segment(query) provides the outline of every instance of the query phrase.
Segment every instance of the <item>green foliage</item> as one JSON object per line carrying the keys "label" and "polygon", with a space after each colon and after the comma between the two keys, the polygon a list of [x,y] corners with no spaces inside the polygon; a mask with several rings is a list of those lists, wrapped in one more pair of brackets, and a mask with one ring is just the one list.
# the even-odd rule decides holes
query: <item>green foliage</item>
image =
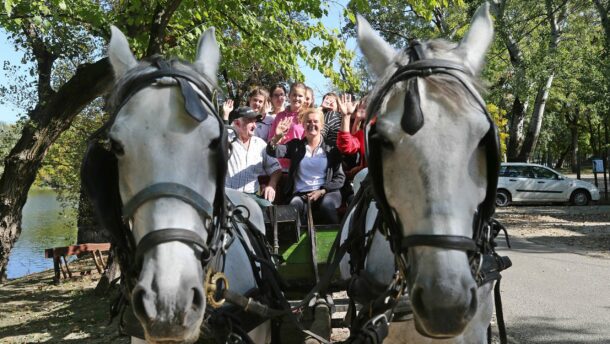
{"label": "green foliage", "polygon": [[[75,74],[78,67],[97,60],[105,54],[104,47],[109,38],[110,25],[116,25],[125,33],[136,56],[142,58],[151,53],[160,53],[189,60],[193,59],[198,38],[208,27],[215,27],[222,56],[219,79],[222,87],[247,89],[251,84],[304,79],[297,63],[302,60],[344,89],[358,89],[358,80],[350,65],[355,54],[348,50],[338,32],[327,29],[322,23],[322,18],[328,14],[328,5],[320,0],[299,0],[288,2],[281,0],[228,1],[186,0],[182,1],[62,0],[4,0],[0,10],[0,27],[7,32],[16,49],[24,52],[21,66],[4,63],[5,73],[15,76],[14,83],[0,86],[0,102],[12,104],[22,109],[32,109],[41,104],[44,94],[57,91]],[[40,183],[57,189],[64,204],[76,204],[79,182],[78,170],[87,134],[100,125],[100,104],[93,104],[80,115],[49,151],[38,176]],[[48,89],[45,84],[48,73],[41,61],[52,63]],[[169,15],[157,31],[152,29],[164,15]],[[15,141],[3,136],[3,144],[10,148]],[[169,6],[176,3],[176,9]]]}
{"label": "green foliage", "polygon": [[[0,161],[3,161],[15,144],[19,138],[22,126],[22,123],[10,124],[0,122]],[[0,164],[0,176],[4,170],[4,164]]]}
{"label": "green foliage", "polygon": [[53,188],[57,193],[57,198],[65,209],[74,209],[78,206],[80,191],[80,168],[82,159],[87,147],[87,140],[90,135],[102,125],[105,118],[102,113],[102,99],[98,99],[86,109],[78,116],[77,116],[69,129],[65,131],[49,150],[38,173],[37,179],[40,186]]}
{"label": "green foliage", "polygon": [[[610,111],[610,99],[607,95],[610,87],[610,57],[604,44],[609,41],[605,24],[600,18],[601,9],[589,1],[577,0],[561,1],[501,0],[495,2],[496,6],[503,4],[502,18],[495,18],[496,37],[487,56],[487,63],[481,77],[489,84],[486,96],[492,114],[501,131],[503,146],[509,134],[508,122],[514,101],[518,96],[522,103],[529,104],[526,115],[531,113],[540,86],[551,74],[555,76],[547,104],[538,146],[538,156],[546,152],[557,158],[568,150],[571,144],[571,124],[578,112],[578,140],[581,152],[598,155],[609,148],[606,141]],[[361,13],[387,41],[399,50],[405,48],[411,38],[428,39],[441,37],[458,41],[468,29],[471,16],[482,1],[443,1],[427,0],[415,1],[377,0],[371,1],[351,0],[346,11],[350,21],[342,30],[344,35],[355,36],[355,21],[352,13]],[[551,27],[549,23],[547,3],[557,21],[560,40],[553,44]],[[508,48],[510,42],[519,52],[518,61],[511,59]],[[362,64],[356,64],[358,73],[363,76],[367,71]],[[607,1],[601,1],[604,12],[608,14]],[[530,117],[525,117],[526,129]]]}
{"label": "green foliage", "polygon": [[506,151],[506,141],[508,137],[508,121],[506,117],[506,111],[500,108],[496,105],[492,103],[487,103],[487,109],[498,129],[499,135],[500,136],[501,154],[502,156]]}
{"label": "green foliage", "polygon": [[[338,34],[325,28],[321,21],[322,16],[328,13],[327,5],[318,0],[303,0],[288,2],[278,0],[238,1],[202,1],[186,0],[181,2],[169,20],[162,38],[161,53],[188,59],[193,57],[197,41],[202,32],[209,27],[215,26],[223,57],[221,70],[226,73],[227,81],[245,81],[250,75],[253,65],[269,73],[280,73],[288,79],[302,80],[303,76],[298,67],[298,59],[302,59],[311,67],[321,72],[335,83],[346,88],[353,88],[357,83],[350,66],[354,53],[347,50],[343,41],[339,39]],[[145,56],[149,45],[151,20],[156,16],[157,6],[168,6],[166,2],[124,1],[107,1],[95,2],[78,0],[28,1],[5,1],[5,10],[8,15],[0,16],[0,25],[12,34],[17,45],[29,48],[29,43],[22,34],[24,25],[31,25],[44,40],[50,51],[60,57],[72,58],[101,52],[94,48],[107,39],[110,24],[116,25],[128,35],[132,48],[139,57]],[[315,42],[315,46],[311,48],[305,46],[306,41]],[[334,63],[339,65],[343,75],[335,70]]]}

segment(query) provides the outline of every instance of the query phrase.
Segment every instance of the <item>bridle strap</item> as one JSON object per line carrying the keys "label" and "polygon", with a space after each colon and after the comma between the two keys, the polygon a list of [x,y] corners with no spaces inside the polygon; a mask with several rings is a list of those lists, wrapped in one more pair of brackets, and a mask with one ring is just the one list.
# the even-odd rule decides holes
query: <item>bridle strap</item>
{"label": "bridle strap", "polygon": [[135,261],[138,266],[141,264],[144,254],[149,250],[157,245],[169,242],[178,241],[190,245],[198,246],[202,251],[202,256],[205,256],[209,250],[207,245],[199,234],[189,230],[177,228],[167,228],[153,231],[145,235],[138,243],[135,256]]}
{"label": "bridle strap", "polygon": [[132,218],[139,207],[148,201],[159,198],[170,197],[179,199],[187,203],[197,210],[204,218],[211,218],[213,213],[213,208],[210,203],[194,190],[182,184],[167,182],[165,183],[159,183],[151,185],[141,190],[128,201],[123,207],[123,218],[128,219]]}
{"label": "bridle strap", "polygon": [[[460,83],[469,93],[484,113],[490,125],[489,130],[481,141],[486,147],[488,181],[486,196],[479,206],[474,233],[473,233],[476,240],[482,227],[495,212],[495,195],[497,184],[497,178],[489,178],[490,175],[496,175],[499,170],[499,149],[497,128],[486,108],[484,101],[471,83],[464,79],[463,74],[471,74],[464,66],[448,60],[436,59],[428,59],[416,60],[424,57],[419,42],[413,42],[411,61],[406,65],[399,65],[395,72],[376,95],[368,109],[368,127],[366,136],[367,154],[371,151],[369,144],[371,131],[375,126],[372,121],[374,117],[379,110],[385,97],[397,83],[404,82],[412,78],[429,76],[435,74],[442,74],[449,75]],[[374,182],[374,193],[386,223],[397,239],[392,246],[400,250],[405,250],[412,246],[430,246],[468,251],[476,251],[476,243],[473,239],[460,236],[442,235],[437,236],[431,235],[410,237],[401,237],[398,220],[394,215],[387,202],[380,177],[372,173]],[[373,157],[367,156],[369,162],[376,161]]]}
{"label": "bridle strap", "polygon": [[401,249],[406,250],[411,247],[418,246],[430,246],[440,248],[464,251],[475,251],[477,247],[475,241],[471,238],[463,236],[447,235],[411,235],[402,238],[401,243]]}
{"label": "bridle strap", "polygon": [[[203,101],[216,117],[220,118],[213,103],[208,97],[213,97],[209,87],[196,77],[187,72],[172,68],[162,63],[160,69],[151,72],[137,77],[130,80],[122,87],[117,97],[120,101],[116,107],[110,110],[114,118],[118,112],[130,98],[141,90],[153,84],[159,79],[167,77],[174,78],[180,83],[181,92],[189,94],[196,95],[196,92],[191,92],[191,86],[180,81],[186,81],[193,84],[206,95],[203,97],[197,95],[196,99]],[[185,107],[189,105],[189,101],[192,101],[188,95],[184,95],[185,99]],[[196,115],[192,117],[200,122],[205,119]],[[181,89],[185,86],[185,90]],[[112,119],[110,123],[114,121]]]}

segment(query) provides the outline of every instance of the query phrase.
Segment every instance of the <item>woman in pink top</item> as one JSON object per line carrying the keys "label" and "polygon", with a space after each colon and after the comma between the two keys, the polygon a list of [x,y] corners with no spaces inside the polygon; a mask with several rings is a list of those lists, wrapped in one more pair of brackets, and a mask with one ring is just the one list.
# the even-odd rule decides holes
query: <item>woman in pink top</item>
{"label": "woman in pink top", "polygon": [[[290,104],[288,108],[276,115],[275,119],[269,131],[268,142],[275,134],[276,129],[281,120],[287,118],[292,118],[292,123],[278,144],[284,144],[293,139],[301,139],[304,133],[304,129],[299,119],[299,112],[304,108],[306,96],[306,86],[302,83],[295,83],[291,85],[289,96]],[[289,159],[280,158],[282,159],[278,159],[283,169],[287,169],[290,165]]]}

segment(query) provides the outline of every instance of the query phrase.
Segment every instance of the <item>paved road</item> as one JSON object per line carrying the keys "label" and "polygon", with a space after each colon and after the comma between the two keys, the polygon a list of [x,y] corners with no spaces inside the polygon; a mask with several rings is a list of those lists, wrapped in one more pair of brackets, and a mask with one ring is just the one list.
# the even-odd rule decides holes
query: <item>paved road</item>
{"label": "paved road", "polygon": [[509,256],[513,263],[513,267],[504,272],[501,287],[505,319],[510,342],[515,343],[552,343],[556,344],[589,343],[610,343],[610,259],[594,258],[569,252],[562,249],[535,244],[515,237],[512,241],[512,251],[503,247],[499,250],[500,254]]}

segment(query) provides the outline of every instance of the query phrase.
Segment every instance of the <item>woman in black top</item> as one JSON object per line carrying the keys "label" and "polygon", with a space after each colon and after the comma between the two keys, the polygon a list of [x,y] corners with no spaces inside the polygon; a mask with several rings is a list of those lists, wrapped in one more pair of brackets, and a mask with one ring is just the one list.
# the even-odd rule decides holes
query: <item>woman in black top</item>
{"label": "woman in black top", "polygon": [[320,213],[323,222],[330,223],[338,223],[339,219],[336,210],[341,204],[341,195],[340,190],[345,180],[345,175],[341,166],[341,154],[335,146],[326,145],[321,135],[324,125],[324,114],[318,109],[306,109],[301,113],[302,123],[305,130],[303,139],[294,139],[283,145],[277,145],[281,139],[291,123],[282,121],[278,124],[275,135],[267,146],[267,154],[279,158],[289,158],[291,162],[289,170],[289,176],[284,191],[293,196],[290,204],[296,207],[304,219],[305,207],[308,198],[312,204],[312,209]]}

